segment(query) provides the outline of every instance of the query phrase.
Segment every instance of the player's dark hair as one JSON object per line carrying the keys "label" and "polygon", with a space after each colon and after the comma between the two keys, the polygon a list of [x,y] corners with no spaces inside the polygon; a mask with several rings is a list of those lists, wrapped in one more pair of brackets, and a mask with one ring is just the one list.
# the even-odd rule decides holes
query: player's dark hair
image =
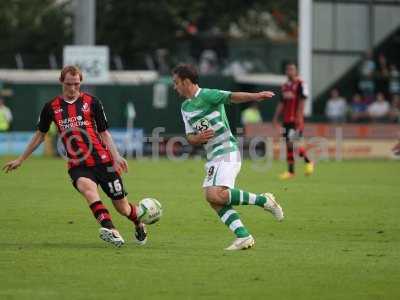
{"label": "player's dark hair", "polygon": [[178,64],[172,71],[172,73],[178,76],[181,80],[188,79],[194,84],[198,84],[198,82],[199,82],[197,69],[192,65],[188,64]]}
{"label": "player's dark hair", "polygon": [[80,78],[80,80],[81,82],[83,78],[81,70],[76,66],[72,65],[66,65],[62,70],[60,74],[59,80],[60,82],[64,82],[65,76],[69,73],[74,76],[78,74]]}

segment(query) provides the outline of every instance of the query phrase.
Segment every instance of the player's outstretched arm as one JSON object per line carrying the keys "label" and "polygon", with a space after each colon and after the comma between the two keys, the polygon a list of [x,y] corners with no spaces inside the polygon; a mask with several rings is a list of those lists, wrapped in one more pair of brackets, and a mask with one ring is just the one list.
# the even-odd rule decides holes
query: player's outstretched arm
{"label": "player's outstretched arm", "polygon": [[234,103],[242,103],[256,101],[262,101],[271,98],[275,95],[272,91],[263,91],[261,92],[254,93],[240,92],[232,92],[231,95],[231,102]]}
{"label": "player's outstretched arm", "polygon": [[102,139],[102,140],[110,151],[113,159],[115,163],[115,167],[119,172],[122,171],[127,172],[128,170],[128,166],[127,162],[119,153],[117,149],[110,133],[107,129],[104,131],[99,133]]}
{"label": "player's outstretched arm", "polygon": [[46,133],[40,132],[42,131],[37,130],[31,140],[27,147],[22,155],[15,160],[9,162],[4,165],[2,169],[3,170],[7,173],[18,168],[23,162],[23,161],[27,159],[43,141]]}

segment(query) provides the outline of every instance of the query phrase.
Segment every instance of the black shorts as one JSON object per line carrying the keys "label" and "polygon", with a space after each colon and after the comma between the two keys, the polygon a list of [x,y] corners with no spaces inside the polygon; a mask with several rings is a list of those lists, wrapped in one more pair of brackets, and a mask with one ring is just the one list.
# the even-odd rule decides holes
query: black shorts
{"label": "black shorts", "polygon": [[119,174],[116,172],[111,163],[92,166],[94,167],[79,166],[71,168],[68,172],[72,180],[73,186],[79,191],[76,184],[79,177],[83,177],[88,178],[95,182],[96,184],[101,186],[102,189],[109,198],[113,200],[119,200],[124,198],[127,194],[124,188],[122,180]]}
{"label": "black shorts", "polygon": [[286,141],[293,141],[297,140],[303,136],[303,131],[297,128],[295,124],[296,123],[284,123],[283,126],[284,131],[283,134],[282,134]]}

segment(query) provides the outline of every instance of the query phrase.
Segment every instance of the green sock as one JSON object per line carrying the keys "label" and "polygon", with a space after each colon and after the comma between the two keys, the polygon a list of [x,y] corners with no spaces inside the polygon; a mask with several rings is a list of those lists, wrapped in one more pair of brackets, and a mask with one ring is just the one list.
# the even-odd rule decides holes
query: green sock
{"label": "green sock", "polygon": [[239,189],[229,189],[229,200],[228,204],[231,205],[256,205],[261,207],[265,207],[264,206],[267,201],[267,199],[265,196],[247,192]]}
{"label": "green sock", "polygon": [[231,206],[224,206],[219,212],[218,210],[218,214],[223,223],[239,238],[241,238],[246,237],[250,235],[249,233],[242,223],[238,214]]}

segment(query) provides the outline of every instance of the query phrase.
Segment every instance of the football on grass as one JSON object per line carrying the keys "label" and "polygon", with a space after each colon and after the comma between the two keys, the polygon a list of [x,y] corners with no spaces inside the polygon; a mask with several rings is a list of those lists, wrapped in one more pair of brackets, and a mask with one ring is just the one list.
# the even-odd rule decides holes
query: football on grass
{"label": "football on grass", "polygon": [[143,198],[139,203],[139,211],[138,216],[139,220],[145,224],[151,224],[155,223],[160,220],[160,219],[162,215],[162,207],[159,201],[155,199],[151,198]]}

